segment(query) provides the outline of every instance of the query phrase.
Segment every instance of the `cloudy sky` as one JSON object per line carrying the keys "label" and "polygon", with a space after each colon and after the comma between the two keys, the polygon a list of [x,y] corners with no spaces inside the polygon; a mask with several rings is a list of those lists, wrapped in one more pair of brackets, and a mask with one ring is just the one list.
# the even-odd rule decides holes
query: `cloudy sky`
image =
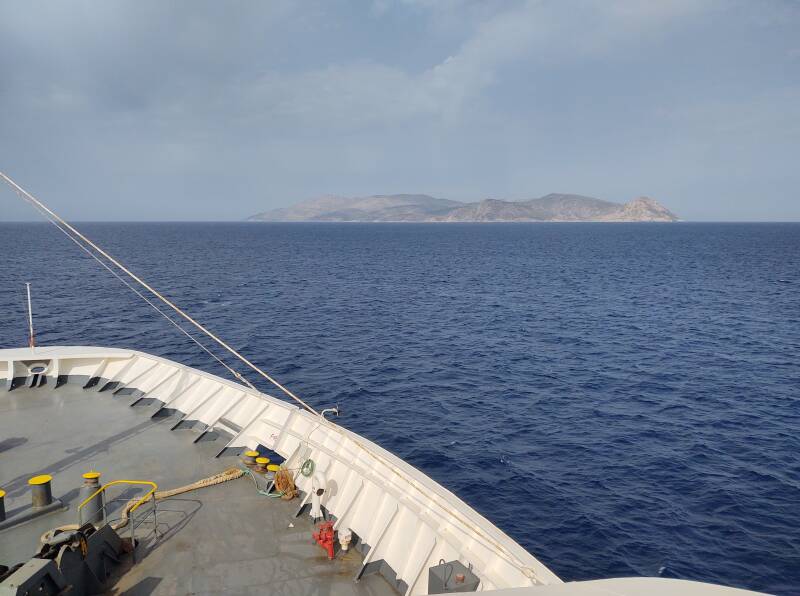
{"label": "cloudy sky", "polygon": [[[796,0],[510,0],[506,1],[428,0],[217,2],[49,2],[5,0],[0,9],[0,168],[70,219],[229,220],[319,195],[421,192],[452,199],[529,198],[552,192],[574,192],[622,202],[640,195],[654,196],[688,220],[800,220],[800,3]],[[32,218],[11,192],[2,190],[0,219]]]}

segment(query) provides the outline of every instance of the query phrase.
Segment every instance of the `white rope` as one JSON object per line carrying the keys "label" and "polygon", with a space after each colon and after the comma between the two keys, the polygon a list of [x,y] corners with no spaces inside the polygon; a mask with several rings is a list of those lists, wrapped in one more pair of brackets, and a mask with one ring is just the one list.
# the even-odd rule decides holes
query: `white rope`
{"label": "white rope", "polygon": [[28,192],[21,187],[4,173],[0,172],[0,177],[24,200],[32,205],[47,218],[58,223],[71,233],[75,242],[79,239],[116,267],[191,324],[237,358],[254,371],[274,385],[287,395],[313,414],[320,415],[317,411],[301,399],[286,387],[242,355],[228,344],[189,315],[100,247],[89,239]]}

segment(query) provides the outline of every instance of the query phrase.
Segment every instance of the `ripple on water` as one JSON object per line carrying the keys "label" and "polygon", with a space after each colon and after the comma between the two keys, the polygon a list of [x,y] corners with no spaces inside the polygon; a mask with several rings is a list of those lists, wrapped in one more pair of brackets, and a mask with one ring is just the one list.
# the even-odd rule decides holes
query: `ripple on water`
{"label": "ripple on water", "polygon": [[[84,230],[142,275],[316,406],[340,405],[342,424],[382,444],[454,491],[566,579],[645,575],[706,580],[784,594],[797,593],[800,586],[800,400],[800,292],[800,225],[764,224],[589,225],[483,225],[85,224]],[[50,344],[90,344],[138,348],[221,374],[217,366],[45,225],[0,224],[5,286],[1,326],[5,346],[25,345],[23,282],[55,253],[60,267],[34,279],[34,303],[39,341]]]}

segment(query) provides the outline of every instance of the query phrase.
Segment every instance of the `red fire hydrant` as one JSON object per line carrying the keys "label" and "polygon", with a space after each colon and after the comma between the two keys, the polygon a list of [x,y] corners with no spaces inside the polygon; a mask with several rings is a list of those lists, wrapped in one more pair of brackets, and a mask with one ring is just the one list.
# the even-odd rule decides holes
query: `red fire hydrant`
{"label": "red fire hydrant", "polygon": [[334,536],[335,532],[333,528],[333,521],[327,521],[320,524],[317,532],[313,532],[312,535],[315,541],[326,550],[329,560],[334,559]]}

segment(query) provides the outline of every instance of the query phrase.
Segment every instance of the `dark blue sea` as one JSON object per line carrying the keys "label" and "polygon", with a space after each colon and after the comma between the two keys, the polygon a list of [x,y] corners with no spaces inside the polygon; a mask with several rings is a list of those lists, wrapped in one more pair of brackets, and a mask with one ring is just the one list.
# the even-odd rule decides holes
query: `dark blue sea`
{"label": "dark blue sea", "polygon": [[[800,224],[151,224],[81,224],[87,234],[315,406],[341,406],[341,424],[378,442],[455,492],[567,580],[637,575],[698,579],[781,594],[800,593]],[[40,344],[86,344],[136,348],[224,375],[217,365],[48,224],[0,224],[1,334],[5,348],[26,344],[24,281],[32,281],[36,328]]]}

